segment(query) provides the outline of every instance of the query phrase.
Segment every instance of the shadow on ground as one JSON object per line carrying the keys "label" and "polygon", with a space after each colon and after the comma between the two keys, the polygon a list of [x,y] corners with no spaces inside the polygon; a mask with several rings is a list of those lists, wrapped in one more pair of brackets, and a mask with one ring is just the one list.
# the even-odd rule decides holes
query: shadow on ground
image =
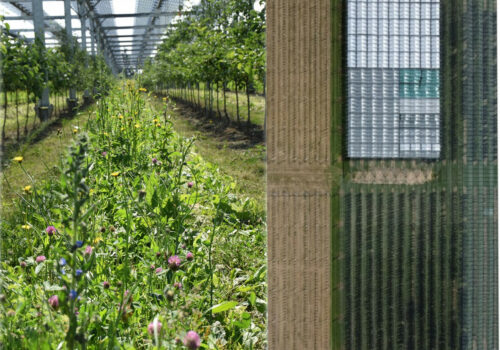
{"label": "shadow on ground", "polygon": [[229,120],[223,116],[219,117],[216,113],[207,114],[204,110],[185,101],[177,98],[171,98],[176,104],[175,110],[181,114],[186,119],[198,130],[208,134],[215,139],[226,144],[228,148],[235,149],[248,149],[258,145],[264,145],[264,130],[261,126],[244,122],[239,123],[233,120]]}

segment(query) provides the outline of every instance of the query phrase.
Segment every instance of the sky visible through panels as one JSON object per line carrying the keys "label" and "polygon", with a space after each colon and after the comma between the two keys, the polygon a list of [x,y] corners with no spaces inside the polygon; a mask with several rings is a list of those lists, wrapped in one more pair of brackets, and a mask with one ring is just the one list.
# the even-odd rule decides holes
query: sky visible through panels
{"label": "sky visible through panels", "polygon": [[[100,14],[126,14],[151,12],[155,2],[154,0],[101,0],[95,10]],[[140,28],[132,29],[119,29],[107,31],[107,35],[125,35],[121,37],[115,37],[111,40],[115,46],[119,44],[119,48],[115,47],[113,51],[116,55],[127,54],[131,59],[130,63],[134,63],[132,59],[142,50],[141,37],[135,37],[131,36],[145,34],[145,29]],[[106,27],[117,27],[144,26],[149,24],[150,17],[121,17],[121,18],[102,19],[102,25]],[[177,13],[179,6],[183,4],[183,11],[189,11],[194,6],[199,4],[201,0],[165,0],[159,11]],[[21,29],[29,29],[31,30],[19,33],[28,39],[34,39],[33,24],[32,20],[6,20],[13,31]],[[42,5],[46,16],[64,16],[64,1],[45,0]],[[0,15],[9,16],[20,16],[25,15],[7,0],[0,0]],[[161,16],[156,19],[155,25],[166,25],[179,21],[183,17],[176,14],[171,16]],[[81,43],[81,23],[79,19],[72,19],[73,34]],[[151,45],[147,44],[142,58],[156,54],[156,47],[161,41],[157,40]],[[57,46],[58,42],[50,32],[46,31],[45,35],[47,48]],[[71,16],[77,16],[77,2],[73,0],[71,4]],[[155,34],[163,34],[167,28],[153,28],[150,33]],[[52,20],[62,28],[66,27],[64,19]],[[30,10],[32,6],[30,1],[21,1],[21,5]],[[254,7],[261,11],[262,7],[257,0]],[[87,40],[87,48],[90,52],[90,40]],[[88,39],[90,34],[88,29],[86,35]]]}
{"label": "sky visible through panels", "polygon": [[[154,1],[150,0],[103,0],[108,2],[108,6],[113,14],[122,14],[142,12],[150,12]],[[147,24],[149,19],[148,17],[124,17],[104,20],[103,25],[120,27]],[[46,16],[64,16],[64,5],[63,1],[44,1],[43,4],[44,11]],[[162,10],[169,11],[178,11],[179,4],[183,4],[185,10],[189,10],[195,5],[199,4],[200,0],[167,0]],[[19,16],[23,15],[21,11],[8,2],[0,0],[0,15],[9,16]],[[8,20],[7,22],[12,30],[25,29],[29,29],[33,30],[33,22],[30,20]],[[116,35],[127,35],[142,34],[145,30],[133,29],[118,29],[107,34]],[[133,38],[125,36],[112,40],[120,42],[120,51],[131,48],[131,41]],[[81,34],[81,24],[79,19],[72,19],[73,34],[80,42]],[[57,41],[51,33],[46,30],[46,46],[52,47],[57,45]],[[77,16],[77,6],[76,1],[71,1],[71,15]],[[34,31],[27,31],[20,34],[29,39],[34,39]],[[53,20],[63,28],[65,27],[65,19]],[[30,10],[32,5],[28,2],[19,3]],[[168,21],[175,22],[179,20],[179,16],[168,18]],[[160,24],[167,24],[167,19],[161,19]],[[160,33],[166,31],[157,29],[154,33]],[[100,7],[103,5],[98,5],[96,9],[101,14]],[[155,54],[156,50],[147,52],[151,55]],[[87,38],[90,34],[87,29]],[[90,44],[87,49],[90,50]]]}

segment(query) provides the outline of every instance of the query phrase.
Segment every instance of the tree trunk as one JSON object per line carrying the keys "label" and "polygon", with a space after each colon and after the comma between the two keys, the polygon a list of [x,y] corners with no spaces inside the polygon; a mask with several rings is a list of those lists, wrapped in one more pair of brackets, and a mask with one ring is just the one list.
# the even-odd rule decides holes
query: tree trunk
{"label": "tree trunk", "polygon": [[228,122],[230,121],[229,114],[228,116],[227,110],[226,95],[227,83],[225,80],[223,83],[223,102],[225,118],[226,118]]}
{"label": "tree trunk", "polygon": [[249,127],[250,125],[250,117],[251,113],[250,98],[249,85],[247,81],[246,86],[247,104],[247,123]]}
{"label": "tree trunk", "polygon": [[16,139],[19,143],[20,136],[20,132],[19,113],[19,98],[18,89],[16,89],[15,95],[16,113]]}
{"label": "tree trunk", "polygon": [[217,102],[217,108],[218,118],[221,118],[220,104],[219,101],[219,83],[218,81],[216,86],[217,92],[217,96],[216,94]]}
{"label": "tree trunk", "polygon": [[4,119],[2,129],[2,140],[5,140],[5,128],[7,117],[8,99],[8,95],[7,91],[4,90]]}
{"label": "tree trunk", "polygon": [[238,124],[240,123],[239,105],[239,99],[238,88],[238,84],[235,80],[235,85],[236,101],[237,120]]}
{"label": "tree trunk", "polygon": [[200,86],[199,81],[197,85],[198,99],[198,106],[201,107],[200,92]]}
{"label": "tree trunk", "polygon": [[28,128],[29,112],[29,90],[26,90],[26,97],[27,95],[26,102],[26,119],[24,127],[24,135],[26,136],[28,132]]}

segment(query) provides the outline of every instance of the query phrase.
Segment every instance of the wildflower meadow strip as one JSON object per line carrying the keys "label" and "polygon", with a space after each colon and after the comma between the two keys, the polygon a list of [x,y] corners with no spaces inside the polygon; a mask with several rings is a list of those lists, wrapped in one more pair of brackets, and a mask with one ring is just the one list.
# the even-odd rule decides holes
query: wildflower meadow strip
{"label": "wildflower meadow strip", "polygon": [[[59,348],[114,348],[118,346],[128,349],[166,348],[171,349],[265,349],[265,238],[262,214],[251,200],[238,198],[233,192],[236,185],[213,165],[206,163],[194,152],[192,139],[184,139],[175,133],[168,116],[169,99],[161,111],[152,110],[146,102],[144,89],[128,81],[121,89],[115,89],[97,105],[95,114],[84,128],[77,129],[58,181],[37,182],[25,171],[28,190],[18,194],[17,209],[2,220],[0,315],[0,346],[6,349]],[[20,154],[13,161],[12,166],[23,166]]]}

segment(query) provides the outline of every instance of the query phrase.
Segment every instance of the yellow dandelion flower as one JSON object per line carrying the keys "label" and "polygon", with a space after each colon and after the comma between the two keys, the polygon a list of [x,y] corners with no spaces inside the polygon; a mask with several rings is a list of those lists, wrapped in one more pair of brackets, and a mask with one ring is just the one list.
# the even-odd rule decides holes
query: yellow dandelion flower
{"label": "yellow dandelion flower", "polygon": [[119,130],[124,131],[125,129],[125,127],[123,127]]}
{"label": "yellow dandelion flower", "polygon": [[30,185],[28,185],[24,187],[24,192],[29,193],[31,193],[31,190],[32,186]]}
{"label": "yellow dandelion flower", "polygon": [[159,121],[156,117],[153,121],[155,123],[159,123]]}
{"label": "yellow dandelion flower", "polygon": [[27,224],[25,224],[21,226],[23,229],[27,230],[31,229],[31,225]]}
{"label": "yellow dandelion flower", "polygon": [[94,193],[95,192],[94,189],[90,189],[89,191],[89,195],[92,196]]}
{"label": "yellow dandelion flower", "polygon": [[139,124],[135,124],[135,128],[139,128],[142,126]]}
{"label": "yellow dandelion flower", "polygon": [[15,156],[17,157],[13,158],[13,161],[20,163],[22,162],[24,158],[21,156]]}
{"label": "yellow dandelion flower", "polygon": [[78,129],[74,128],[73,131],[74,134],[78,133]]}
{"label": "yellow dandelion flower", "polygon": [[155,125],[159,128],[160,128],[163,126],[159,123]]}
{"label": "yellow dandelion flower", "polygon": [[123,119],[123,115],[120,114],[118,117],[119,119]]}
{"label": "yellow dandelion flower", "polygon": [[169,99],[167,97],[162,97],[164,98],[161,100],[166,101]]}
{"label": "yellow dandelion flower", "polygon": [[98,244],[99,242],[103,241],[102,237],[98,236],[100,237],[96,237],[93,241],[94,244]]}
{"label": "yellow dandelion flower", "polygon": [[146,88],[141,88],[143,87],[139,88],[139,91],[144,92],[148,91],[147,90]]}
{"label": "yellow dandelion flower", "polygon": [[111,176],[116,177],[120,175],[120,173],[118,170],[117,172],[113,172],[111,175]]}
{"label": "yellow dandelion flower", "polygon": [[103,133],[104,136],[108,136],[108,133],[106,132]]}

